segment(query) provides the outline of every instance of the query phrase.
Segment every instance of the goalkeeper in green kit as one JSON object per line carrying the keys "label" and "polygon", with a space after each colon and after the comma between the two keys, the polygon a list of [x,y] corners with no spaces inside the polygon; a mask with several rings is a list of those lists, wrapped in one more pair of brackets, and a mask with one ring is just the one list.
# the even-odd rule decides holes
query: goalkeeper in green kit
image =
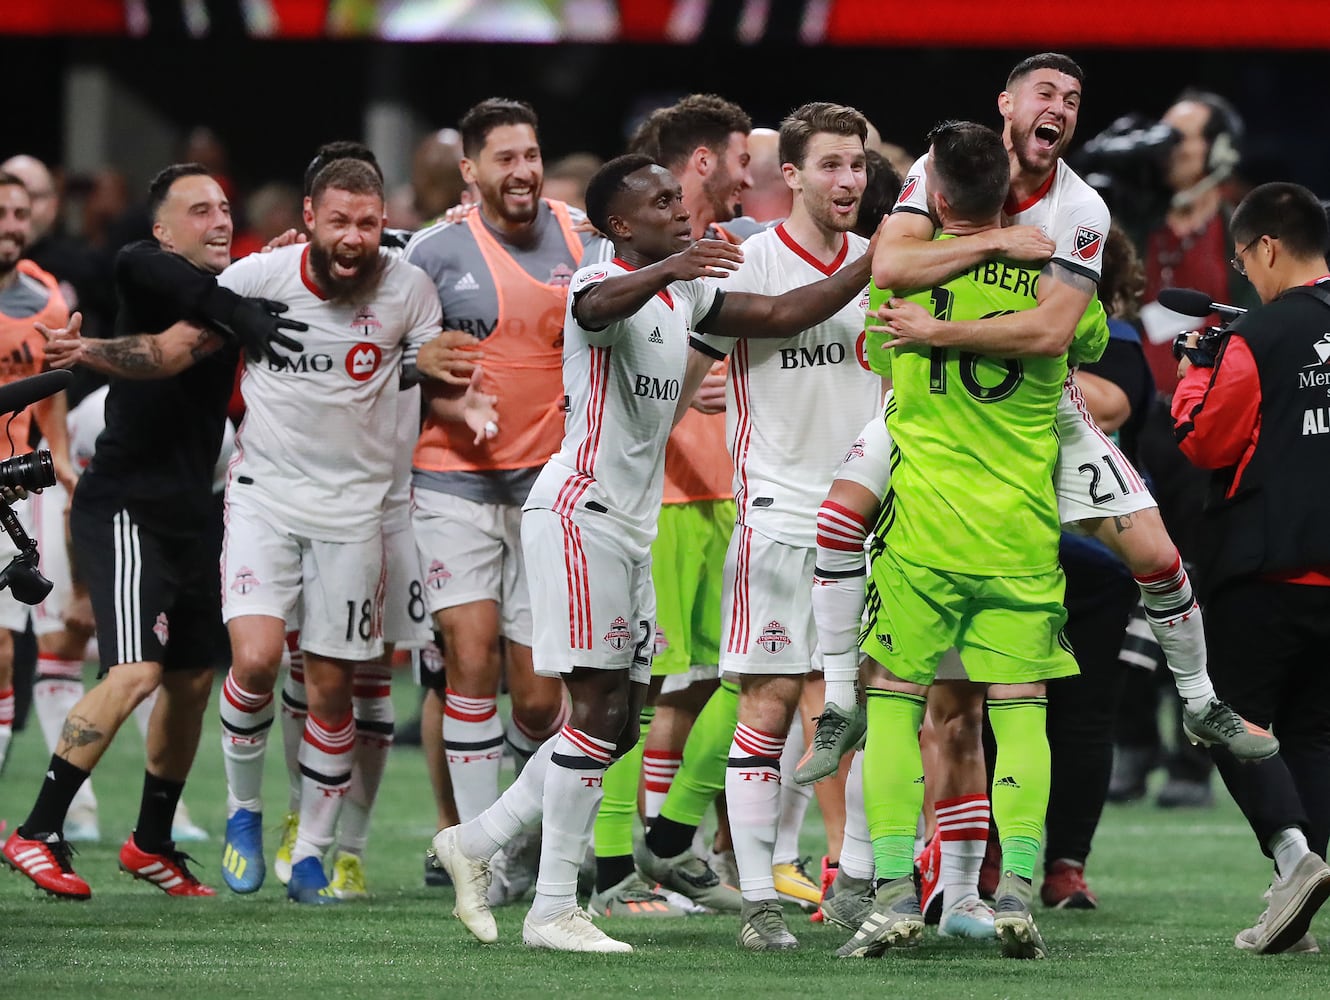
{"label": "goalkeeper in green kit", "polygon": [[[1031,884],[1049,791],[1049,751],[1045,733],[1044,682],[1078,672],[1062,631],[1064,579],[1058,564],[1059,517],[1053,477],[1059,451],[1054,416],[1068,370],[1068,355],[1001,358],[920,344],[889,328],[886,336],[869,328],[868,359],[874,371],[892,378],[894,393],[885,417],[892,442],[891,479],[875,531],[863,650],[884,669],[868,692],[869,733],[864,758],[864,786],[874,788],[867,814],[879,883],[872,912],[838,955],[861,958],[917,942],[925,926],[912,880],[914,832],[924,796],[918,736],[930,685],[945,684],[952,699],[987,700],[999,751],[991,806],[1003,844],[1002,878],[993,909],[977,897],[977,875],[983,847],[974,858],[944,857],[947,899],[939,931],[948,936],[999,938],[1004,956],[1043,958],[1047,951],[1030,912]],[[933,131],[927,183],[943,239],[997,228],[1009,183],[1009,158],[1000,136],[980,124],[948,123]],[[942,285],[905,296],[942,320],[978,320],[1036,307],[1038,270],[994,260],[977,266]],[[981,844],[987,837],[988,799],[982,781],[968,788],[983,766],[941,776],[943,786],[935,789],[941,836]],[[1071,347],[1076,361],[1095,360],[1109,336],[1102,307],[1092,299]],[[869,315],[891,295],[874,287]],[[942,655],[954,646],[961,659]]]}

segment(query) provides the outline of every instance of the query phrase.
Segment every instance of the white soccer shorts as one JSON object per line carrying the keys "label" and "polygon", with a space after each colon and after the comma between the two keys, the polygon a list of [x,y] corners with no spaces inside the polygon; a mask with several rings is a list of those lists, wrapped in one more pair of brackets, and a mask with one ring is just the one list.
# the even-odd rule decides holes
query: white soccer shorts
{"label": "white soccer shorts", "polygon": [[308,539],[283,530],[258,510],[228,503],[221,565],[223,622],[245,615],[263,615],[284,620],[288,629],[301,631],[301,648],[316,655],[358,662],[377,658],[383,651],[384,546],[382,537],[343,543]]}
{"label": "white soccer shorts", "polygon": [[1059,454],[1055,477],[1060,520],[1064,527],[1073,528],[1083,520],[1128,515],[1158,505],[1137,471],[1108,436],[1095,425],[1078,387],[1069,379],[1058,402],[1056,424],[1059,441]]}
{"label": "white soccer shorts", "polygon": [[[38,635],[51,634],[65,629],[63,618],[72,598],[72,578],[67,537],[65,512],[70,495],[58,481],[16,507],[20,522],[27,528],[31,521],[30,535],[38,542],[40,572],[53,584],[51,591],[43,602],[31,609],[34,632]],[[4,546],[7,553],[12,546],[5,535]],[[7,554],[0,557],[6,564],[11,555]],[[0,624],[7,628],[13,627],[0,619]]]}
{"label": "white soccer shorts", "polygon": [[522,512],[518,506],[482,503],[428,489],[413,490],[412,524],[424,579],[425,602],[429,613],[487,599],[500,603],[500,632],[509,640],[529,647],[532,643],[532,613],[521,535]]}
{"label": "white soccer shorts", "polygon": [[535,673],[551,677],[571,672],[576,667],[629,671],[632,681],[645,684],[650,681],[655,632],[655,601],[649,548],[635,546],[607,521],[604,527],[575,522],[547,509],[532,509],[523,513],[521,536],[530,578],[534,635],[532,646]]}
{"label": "white soccer shorts", "polygon": [[721,673],[760,675],[799,675],[822,668],[813,614],[811,595],[817,548],[786,545],[739,524],[732,535],[723,570],[721,613],[722,625],[719,666]]}
{"label": "white soccer shorts", "polygon": [[432,635],[419,556],[410,522],[397,530],[385,528],[383,542],[386,569],[383,620],[383,639],[397,648],[410,649],[419,648],[430,642]]}

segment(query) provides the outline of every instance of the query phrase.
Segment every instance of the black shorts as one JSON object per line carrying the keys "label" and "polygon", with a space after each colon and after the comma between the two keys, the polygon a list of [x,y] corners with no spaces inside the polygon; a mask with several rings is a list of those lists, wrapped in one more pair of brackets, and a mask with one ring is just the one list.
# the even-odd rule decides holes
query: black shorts
{"label": "black shorts", "polygon": [[157,662],[167,671],[223,667],[229,662],[229,645],[221,618],[218,533],[205,529],[192,536],[164,533],[138,522],[127,509],[107,510],[98,505],[79,504],[77,498],[71,510],[70,527],[73,555],[78,575],[88,589],[96,624],[102,676],[115,664],[141,662]]}

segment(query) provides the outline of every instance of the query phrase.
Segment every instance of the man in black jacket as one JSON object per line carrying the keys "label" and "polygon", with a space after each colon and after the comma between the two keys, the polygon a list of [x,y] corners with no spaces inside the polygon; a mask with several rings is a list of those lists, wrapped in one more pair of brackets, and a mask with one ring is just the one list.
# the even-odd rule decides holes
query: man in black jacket
{"label": "man in black jacket", "polygon": [[1220,774],[1277,870],[1266,912],[1234,940],[1237,948],[1265,953],[1317,949],[1307,933],[1312,916],[1330,894],[1330,869],[1323,860],[1330,840],[1330,676],[1324,656],[1330,641],[1330,537],[1324,530],[1325,497],[1330,490],[1330,278],[1325,255],[1328,222],[1316,196],[1296,184],[1275,183],[1258,186],[1240,203],[1231,220],[1235,269],[1249,279],[1264,305],[1237,319],[1215,353],[1190,339],[1171,409],[1180,449],[1194,464],[1214,471],[1200,532],[1211,672],[1217,691],[1245,718],[1277,730],[1281,752],[1265,760],[1241,765],[1221,749],[1212,749]]}
{"label": "man in black jacket", "polygon": [[149,187],[154,240],[127,245],[116,257],[116,282],[120,306],[114,339],[80,339],[78,313],[65,330],[40,330],[49,337],[47,356],[55,368],[82,363],[112,376],[104,431],[71,503],[71,534],[77,570],[89,588],[98,634],[103,679],[70,710],[32,812],[4,845],[3,860],[52,895],[86,900],[91,889],[72,869],[62,827],[70,801],[133,709],[160,685],[162,693],[149,725],[145,781],[138,823],[120,851],[121,868],[173,895],[204,896],[215,894],[192,874],[170,838],[171,821],[196,751],[215,666],[225,663],[228,652],[221,637],[217,536],[207,523],[216,513],[211,486],[240,349],[271,354],[273,341],[298,349],[279,329],[294,326],[274,317],[278,304],[247,300],[217,286],[215,276],[229,264],[232,227],[229,205],[220,187],[201,165],[184,163],[163,169]]}

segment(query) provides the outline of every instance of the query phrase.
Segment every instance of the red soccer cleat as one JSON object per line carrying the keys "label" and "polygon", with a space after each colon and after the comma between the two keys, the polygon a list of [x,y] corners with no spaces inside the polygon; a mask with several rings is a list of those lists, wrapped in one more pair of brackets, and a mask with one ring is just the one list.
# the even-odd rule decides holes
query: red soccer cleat
{"label": "red soccer cleat", "polygon": [[215,890],[199,881],[187,867],[186,862],[192,859],[186,854],[175,849],[172,843],[166,852],[158,853],[146,852],[139,848],[131,834],[122,847],[119,855],[120,869],[136,878],[150,882],[171,896],[186,897],[208,897],[217,895]]}
{"label": "red soccer cleat", "polygon": [[1067,860],[1057,860],[1050,865],[1045,875],[1040,892],[1041,900],[1045,906],[1055,908],[1080,909],[1097,909],[1097,899],[1085,881],[1083,865]]}
{"label": "red soccer cleat", "polygon": [[915,860],[919,878],[920,904],[927,924],[936,924],[940,920],[942,903],[941,860],[941,838],[935,834],[925,846]]}
{"label": "red soccer cleat", "polygon": [[92,894],[88,883],[74,872],[70,860],[73,850],[72,846],[60,836],[53,834],[46,839],[33,839],[21,837],[17,829],[3,845],[3,860],[8,866],[27,877],[39,888],[54,896],[77,900],[88,900]]}
{"label": "red soccer cleat", "polygon": [[[827,892],[839,870],[839,864],[831,862],[828,856],[823,855],[821,866],[821,899],[826,900]],[[821,923],[825,920],[820,907],[810,915],[810,922]]]}

